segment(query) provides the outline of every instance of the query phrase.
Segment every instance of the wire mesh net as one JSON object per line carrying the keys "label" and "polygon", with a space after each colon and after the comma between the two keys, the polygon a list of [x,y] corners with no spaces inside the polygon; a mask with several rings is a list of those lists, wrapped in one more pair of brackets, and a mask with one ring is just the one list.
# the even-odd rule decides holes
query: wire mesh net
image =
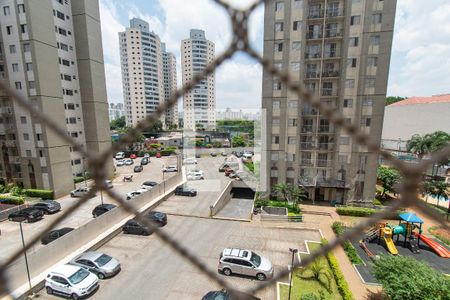
{"label": "wire mesh net", "polygon": [[[162,114],[169,108],[177,104],[179,98],[192,89],[237,52],[245,53],[259,62],[267,72],[276,77],[291,91],[297,94],[298,98],[308,103],[330,121],[334,126],[343,128],[358,144],[366,146],[369,152],[379,154],[402,174],[402,181],[399,201],[379,213],[373,215],[322,247],[321,249],[300,262],[295,262],[294,267],[307,265],[318,257],[326,254],[347,240],[357,236],[362,233],[364,229],[374,225],[379,221],[394,215],[396,209],[408,207],[413,205],[423,213],[437,221],[444,229],[448,229],[448,224],[441,215],[424,204],[419,198],[419,193],[424,172],[431,166],[447,162],[450,156],[450,146],[444,147],[440,150],[430,155],[430,159],[416,164],[409,164],[399,160],[389,153],[381,149],[379,143],[372,141],[369,135],[361,131],[359,127],[345,121],[344,117],[322,103],[309,92],[302,83],[294,81],[289,75],[276,68],[269,58],[263,57],[250,45],[248,38],[248,20],[257,7],[272,1],[258,1],[244,10],[234,8],[224,1],[218,0],[211,0],[226,10],[231,20],[233,37],[231,43],[224,53],[220,55],[199,74],[195,75],[192,80],[179,89],[166,101],[159,106],[154,114],[148,116],[111,147],[102,153],[93,153],[85,149],[66,133],[66,130],[61,127],[47,115],[35,108],[27,98],[18,93],[5,82],[0,80],[0,89],[20,105],[31,113],[35,119],[47,125],[73,147],[74,151],[78,151],[85,157],[95,183],[94,187],[75,204],[66,210],[46,226],[40,234],[26,243],[25,250],[29,249],[43,237],[45,233],[54,228],[100,190],[106,193],[126,211],[135,215],[137,220],[152,230],[160,239],[197,268],[221,286],[233,292],[233,288],[217,274],[216,269],[209,266],[202,261],[180,241],[173,238],[138,212],[136,208],[116,193],[107,188],[105,184],[106,164],[112,155],[137,139],[140,133],[157,121]],[[0,265],[0,295],[4,296],[13,292],[9,289],[6,271],[8,266],[22,255],[22,250],[17,250]],[[278,280],[288,275],[289,271],[285,269],[276,274],[272,279],[259,283],[256,288],[246,291],[249,294],[253,294],[273,284]],[[233,295],[235,299],[245,299],[240,295]]]}

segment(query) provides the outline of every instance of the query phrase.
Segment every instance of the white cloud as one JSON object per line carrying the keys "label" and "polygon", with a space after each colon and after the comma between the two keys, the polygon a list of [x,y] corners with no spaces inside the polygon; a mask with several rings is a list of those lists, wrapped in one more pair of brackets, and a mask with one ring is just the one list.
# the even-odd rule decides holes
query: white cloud
{"label": "white cloud", "polygon": [[421,95],[425,96],[429,95],[449,92],[448,79],[450,75],[450,21],[450,3],[446,0],[413,1],[407,0],[398,0],[396,19],[388,94],[393,95],[406,96]]}

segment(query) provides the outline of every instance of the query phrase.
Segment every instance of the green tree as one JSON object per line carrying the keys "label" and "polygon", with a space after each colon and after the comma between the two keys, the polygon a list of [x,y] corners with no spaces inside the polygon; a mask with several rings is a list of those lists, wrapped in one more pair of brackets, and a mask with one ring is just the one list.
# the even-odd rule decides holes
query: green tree
{"label": "green tree", "polygon": [[246,145],[246,144],[242,135],[237,135],[232,138],[232,147],[245,147]]}
{"label": "green tree", "polygon": [[423,181],[421,185],[421,188],[422,196],[424,196],[427,204],[428,201],[428,196],[432,194],[434,189],[434,186],[432,181]]}
{"label": "green tree", "polygon": [[377,179],[381,184],[383,188],[383,191],[380,197],[383,199],[385,197],[386,191],[393,191],[393,187],[401,178],[401,176],[397,170],[389,167],[383,166],[379,166],[377,170]]}
{"label": "green tree", "polygon": [[[135,129],[131,127],[126,127],[124,128],[119,130],[119,133],[123,135],[125,135],[129,133],[130,131],[134,131]],[[139,132],[136,139],[132,142],[136,142],[143,143],[145,140],[145,136],[141,133]]]}
{"label": "green tree", "polygon": [[385,101],[386,106],[403,100],[406,99],[406,98],[398,96],[388,96]]}
{"label": "green tree", "polygon": [[439,150],[450,143],[450,134],[447,133],[442,131],[437,131],[429,135],[430,145],[430,150],[433,152]]}
{"label": "green tree", "polygon": [[146,132],[155,133],[163,131],[163,125],[161,121],[159,120],[158,120],[152,124],[153,125],[149,127],[145,130],[144,131]]}
{"label": "green tree", "polygon": [[111,121],[110,124],[110,128],[111,130],[115,130],[125,128],[126,125],[125,116],[123,116],[119,118]]}
{"label": "green tree", "polygon": [[[437,205],[439,208],[439,201],[442,199],[447,200],[449,196],[448,187],[449,187],[447,183],[444,181],[432,181],[431,194],[433,197],[437,198]],[[450,203],[449,205],[449,213],[450,211]]]}
{"label": "green tree", "polygon": [[304,200],[308,199],[307,198],[306,192],[304,188],[302,187],[295,186],[291,186],[290,189],[291,198],[295,205],[297,205]]}
{"label": "green tree", "polygon": [[273,186],[273,190],[281,195],[281,196],[284,200],[289,202],[289,186],[285,183],[278,183]]}
{"label": "green tree", "polygon": [[285,183],[279,183],[274,185],[273,189],[281,195],[281,196],[285,201],[294,203],[294,205],[298,205],[301,201],[307,199],[306,192],[303,188],[296,186],[289,185]]}
{"label": "green tree", "polygon": [[426,155],[430,153],[438,150],[450,143],[450,134],[442,131],[438,131],[429,134],[419,135],[420,134],[413,135],[407,144],[407,151],[417,155],[420,160]]}
{"label": "green tree", "polygon": [[426,264],[415,259],[409,256],[381,256],[381,258],[374,261],[372,272],[378,281],[382,284],[384,292],[389,296],[391,300],[415,299],[432,300],[439,300],[450,299],[450,279],[440,272],[433,269]]}
{"label": "green tree", "polygon": [[218,141],[213,141],[213,143],[212,144],[214,148],[221,148],[222,146],[222,142]]}

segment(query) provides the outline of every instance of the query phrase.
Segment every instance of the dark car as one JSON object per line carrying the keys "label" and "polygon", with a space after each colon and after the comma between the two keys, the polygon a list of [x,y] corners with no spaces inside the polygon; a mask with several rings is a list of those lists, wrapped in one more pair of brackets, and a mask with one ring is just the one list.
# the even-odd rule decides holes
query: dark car
{"label": "dark car", "polygon": [[[131,219],[126,222],[122,229],[124,233],[131,234],[145,235],[149,235],[154,232],[153,231],[152,229],[138,222],[137,220]],[[145,217],[154,222],[155,225],[161,227],[167,224],[167,215],[164,213],[151,211],[149,214],[145,215]]]}
{"label": "dark car", "polygon": [[149,159],[145,157],[141,159],[140,164],[143,165],[147,165],[149,163]]}
{"label": "dark car", "polygon": [[243,152],[239,151],[237,151],[233,153],[237,158],[241,158],[243,156]]}
{"label": "dark car", "polygon": [[213,157],[216,157],[217,155],[217,153],[216,152],[212,152],[209,154]]}
{"label": "dark car", "polygon": [[228,291],[224,290],[218,291],[212,291],[208,292],[205,296],[203,296],[202,300],[232,300],[237,299],[256,300],[261,300],[261,299],[245,293],[239,291],[233,290],[232,292],[232,296]]}
{"label": "dark car", "polygon": [[142,172],[143,170],[143,166],[141,165],[138,165],[134,166],[134,167],[133,171],[137,173],[138,172]]}
{"label": "dark car", "polygon": [[34,222],[39,220],[43,218],[44,213],[42,210],[31,207],[23,209],[9,214],[8,218],[10,221],[27,222]]}
{"label": "dark car", "polygon": [[197,195],[197,191],[195,189],[187,187],[188,186],[180,185],[182,186],[178,186],[175,190],[175,195],[186,196],[195,196]]}
{"label": "dark car", "polygon": [[100,204],[93,209],[92,214],[94,218],[99,216],[113,209],[118,206],[111,204]]}
{"label": "dark car", "polygon": [[74,230],[74,228],[66,227],[63,228],[51,231],[45,236],[41,239],[41,243],[44,245],[46,245],[51,242],[68,233]]}
{"label": "dark car", "polygon": [[55,213],[61,210],[61,206],[59,202],[52,200],[48,200],[40,202],[39,202],[33,205],[33,208],[35,208],[43,211],[45,215],[46,214],[50,214]]}
{"label": "dark car", "polygon": [[196,153],[195,156],[195,158],[200,158],[201,157],[199,153]]}

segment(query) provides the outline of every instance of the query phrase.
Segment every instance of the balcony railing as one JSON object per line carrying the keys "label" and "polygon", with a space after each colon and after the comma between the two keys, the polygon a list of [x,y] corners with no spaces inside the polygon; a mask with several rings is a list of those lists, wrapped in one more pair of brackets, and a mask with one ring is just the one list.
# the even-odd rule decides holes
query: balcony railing
{"label": "balcony railing", "polygon": [[301,165],[304,166],[313,166],[313,160],[311,159],[301,159]]}
{"label": "balcony railing", "polygon": [[332,178],[318,178],[317,181],[317,186],[326,187],[338,187],[342,188],[346,187],[345,181],[343,180],[339,180]]}
{"label": "balcony railing", "polygon": [[323,37],[322,33],[320,32],[321,33],[313,32],[307,32],[306,37],[306,39],[319,39]]}
{"label": "balcony railing", "polygon": [[324,17],[324,11],[322,10],[320,11],[310,11],[308,14],[308,19],[320,19]]}
{"label": "balcony railing", "polygon": [[330,71],[326,71],[322,72],[322,77],[339,77],[340,73],[339,71],[329,70]]}
{"label": "balcony railing", "polygon": [[318,159],[317,162],[317,166],[320,167],[330,167],[332,162],[330,161],[332,160],[324,160]]}
{"label": "balcony railing", "polygon": [[[302,111],[302,116],[313,116],[317,115],[317,111],[313,109],[305,109],[303,110]],[[308,125],[303,125],[306,126],[310,126]]]}
{"label": "balcony railing", "polygon": [[319,78],[320,73],[316,72],[306,72],[305,77],[308,79],[315,78]]}
{"label": "balcony railing", "polygon": [[312,150],[314,148],[314,144],[311,142],[301,142],[300,145],[300,149],[303,150]]}
{"label": "balcony railing", "polygon": [[301,132],[304,133],[312,133],[313,131],[313,126],[311,125],[303,125],[301,128]]}
{"label": "balcony railing", "polygon": [[319,150],[332,150],[334,145],[335,144],[330,142],[326,143],[320,143],[319,141],[318,146]]}
{"label": "balcony railing", "polygon": [[323,88],[322,91],[321,95],[324,97],[334,97],[338,96],[337,94],[337,90],[333,90],[332,88]]}
{"label": "balcony railing", "polygon": [[307,53],[309,52],[305,53],[305,58],[308,59],[320,58],[321,57],[321,53]]}
{"label": "balcony railing", "polygon": [[340,53],[339,53],[336,51],[328,51],[330,52],[325,52],[324,54],[324,58],[338,58],[340,57]]}
{"label": "balcony railing", "polygon": [[314,184],[314,179],[313,177],[305,176],[301,176],[298,180],[299,185],[306,186],[313,186]]}
{"label": "balcony railing", "polygon": [[344,16],[344,12],[343,9],[339,9],[339,8],[337,9],[327,9],[326,11],[326,15],[328,18],[333,17],[337,17]]}
{"label": "balcony railing", "polygon": [[342,37],[343,35],[343,34],[342,30],[328,29],[330,30],[326,30],[325,37],[328,38]]}

